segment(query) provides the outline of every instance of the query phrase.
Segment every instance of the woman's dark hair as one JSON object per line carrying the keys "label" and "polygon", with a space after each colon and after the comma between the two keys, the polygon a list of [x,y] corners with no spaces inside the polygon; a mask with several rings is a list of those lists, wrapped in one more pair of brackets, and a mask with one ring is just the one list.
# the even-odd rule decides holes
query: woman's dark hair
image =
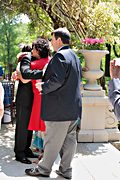
{"label": "woman's dark hair", "polygon": [[64,28],[59,28],[53,31],[51,34],[51,35],[55,34],[54,35],[56,39],[56,40],[60,37],[64,45],[65,44],[70,44],[70,41],[71,37],[70,33],[66,27],[62,27]]}
{"label": "woman's dark hair", "polygon": [[49,44],[48,40],[42,38],[38,38],[35,42],[32,43],[32,50],[34,46],[35,48],[38,52],[41,58],[45,58],[49,56],[50,55],[50,51]]}
{"label": "woman's dark hair", "polygon": [[26,45],[22,48],[22,52],[31,52],[32,50],[31,46],[27,45]]}

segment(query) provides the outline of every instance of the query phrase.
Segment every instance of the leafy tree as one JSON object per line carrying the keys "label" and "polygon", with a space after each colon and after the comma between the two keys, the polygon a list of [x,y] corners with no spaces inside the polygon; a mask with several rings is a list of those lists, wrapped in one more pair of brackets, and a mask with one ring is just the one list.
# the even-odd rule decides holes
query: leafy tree
{"label": "leafy tree", "polygon": [[48,6],[48,2],[47,4],[46,0],[26,0],[28,1],[20,0],[12,0],[14,1],[8,0],[7,2],[1,1],[2,4],[0,8],[1,10],[6,12],[8,13],[12,13],[17,12],[15,13],[20,14],[22,13],[27,14],[31,21],[30,29],[33,30],[34,28],[34,32],[38,34],[38,32],[43,35],[44,34],[47,32],[52,30],[54,25],[53,22],[54,20],[54,24],[57,20],[55,19],[60,19],[54,15],[54,18],[52,15],[51,6]]}
{"label": "leafy tree", "polygon": [[1,21],[0,26],[0,36],[1,34],[0,43],[0,61],[3,61],[5,65],[6,64],[10,64],[9,65],[13,63],[15,58],[15,44],[14,46],[17,36],[17,35],[14,29],[15,27],[14,20],[9,18],[9,17],[5,15]]}
{"label": "leafy tree", "polygon": [[3,66],[4,66],[5,70],[6,73],[10,72],[11,75],[11,71],[16,67],[17,62],[16,56],[19,51],[20,51],[19,44],[22,43],[27,44],[31,44],[33,40],[37,39],[36,38],[36,34],[30,35],[28,29],[28,25],[26,24],[24,24],[18,21],[18,17],[16,15],[14,18],[10,16],[6,15],[4,15],[2,19],[1,17],[0,24],[0,37],[1,35],[0,42],[0,61]]}
{"label": "leafy tree", "polygon": [[49,36],[49,31],[50,33],[53,28],[56,28],[60,26],[67,26],[72,33],[72,36],[74,40],[75,44],[75,46],[79,48],[80,40],[85,37],[104,37],[107,43],[114,43],[114,41],[118,43],[119,41],[120,33],[119,28],[120,30],[120,1],[118,0],[80,0],[43,0],[25,0],[27,1],[21,0],[9,0],[5,1],[1,0],[0,3],[1,3],[0,10],[0,17],[2,17],[2,12],[4,11],[9,14],[15,13],[19,15],[21,13],[27,14],[31,21],[29,25],[30,32],[32,36],[35,34],[38,36],[42,35],[45,36],[45,35]]}
{"label": "leafy tree", "polygon": [[35,33],[39,35],[39,34],[43,35],[47,34],[54,28],[56,28],[60,26],[67,26],[71,31],[72,32],[76,34],[78,39],[80,39],[86,37],[105,37],[107,41],[110,41],[116,38],[115,37],[119,37],[120,32],[118,31],[119,27],[120,15],[120,11],[119,0],[84,0],[73,0],[75,1],[69,0],[25,0],[27,1],[21,0],[8,0],[6,1],[1,1],[1,10],[3,10],[8,13],[13,13],[15,12],[19,14],[22,13],[27,14],[31,21],[30,28],[30,29],[33,34],[33,29]]}
{"label": "leafy tree", "polygon": [[98,37],[99,38],[103,37],[107,40],[105,41],[111,41],[112,37],[117,33],[117,37],[119,37],[118,30],[119,28],[118,23],[120,20],[120,8],[115,2],[111,1],[99,1],[97,2],[93,0],[80,0],[82,1],[77,0],[73,1],[67,0],[57,0],[59,1],[53,0],[54,2],[53,9],[54,13],[64,20],[68,21],[71,26],[71,27],[75,32],[79,39],[86,37],[90,37],[94,38]]}

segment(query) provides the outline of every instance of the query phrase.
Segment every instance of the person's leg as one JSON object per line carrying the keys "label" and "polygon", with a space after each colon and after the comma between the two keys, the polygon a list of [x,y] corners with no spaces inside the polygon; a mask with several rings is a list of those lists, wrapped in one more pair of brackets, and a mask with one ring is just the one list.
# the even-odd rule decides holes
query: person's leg
{"label": "person's leg", "polygon": [[77,143],[76,139],[76,135],[77,121],[72,121],[69,127],[65,140],[60,152],[61,160],[59,168],[59,170],[65,178],[66,177],[71,178],[72,176],[72,172],[71,163],[73,158],[76,151]]}
{"label": "person's leg", "polygon": [[43,139],[41,135],[41,131],[35,131],[32,145],[34,146],[32,147],[35,147],[38,151],[38,152],[43,150]]}
{"label": "person's leg", "polygon": [[43,158],[41,162],[39,162],[38,167],[39,171],[45,173],[50,174],[52,167],[53,164],[57,157],[57,156],[59,153],[65,139],[69,126],[71,122],[70,121],[68,122],[46,122],[46,134],[44,140],[44,151]]}
{"label": "person's leg", "polygon": [[43,157],[44,150],[43,149],[43,141],[45,132],[37,131],[36,131],[34,135],[34,139],[32,144],[33,146],[34,148],[35,146],[34,152],[38,152],[39,154],[38,159],[31,162],[38,164],[38,163]]}
{"label": "person's leg", "polygon": [[28,135],[28,131],[27,129],[30,116],[30,110],[22,106],[19,106],[17,109],[17,118],[16,123],[15,138],[15,145],[14,149],[16,157],[23,158],[21,157],[25,157],[25,152],[24,152],[26,148]]}
{"label": "person's leg", "polygon": [[[59,153],[64,141],[67,134],[68,129],[71,122],[72,121],[67,121],[69,122],[45,122],[46,126],[46,134],[44,138],[44,151],[42,160],[40,161],[39,162],[37,167],[40,173],[45,175],[49,175],[52,169],[52,166],[57,157],[57,156]],[[29,172],[28,174],[30,175]]]}
{"label": "person's leg", "polygon": [[32,137],[33,131],[29,130],[26,131],[28,131],[27,136],[27,140],[26,144],[25,151],[24,151],[26,156],[28,157],[33,154],[32,150],[30,149],[32,140]]}

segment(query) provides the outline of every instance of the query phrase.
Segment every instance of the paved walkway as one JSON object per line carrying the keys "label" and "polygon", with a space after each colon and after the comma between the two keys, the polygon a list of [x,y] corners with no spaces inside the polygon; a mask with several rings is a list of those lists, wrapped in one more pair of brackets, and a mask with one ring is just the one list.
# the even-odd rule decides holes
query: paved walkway
{"label": "paved walkway", "polygon": [[[113,146],[109,143],[78,143],[78,147],[72,164],[73,168],[73,176],[72,180],[120,180],[120,152]],[[64,179],[61,177],[56,175],[55,170],[58,168],[59,160],[57,159],[53,167],[53,170],[51,174],[50,178],[35,177],[32,177],[25,175],[24,170],[27,168],[35,166],[34,164],[30,165],[23,164],[19,162],[15,161],[13,149],[14,143],[14,127],[12,127],[10,123],[9,125],[2,125],[2,130],[0,130],[0,179],[3,180],[31,180],[37,179],[44,180],[59,180]]]}

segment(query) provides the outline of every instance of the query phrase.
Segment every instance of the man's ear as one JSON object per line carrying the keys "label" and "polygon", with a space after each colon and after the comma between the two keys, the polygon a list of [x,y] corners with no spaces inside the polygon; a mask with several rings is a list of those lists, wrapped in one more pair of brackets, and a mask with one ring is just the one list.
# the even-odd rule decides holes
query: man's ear
{"label": "man's ear", "polygon": [[63,44],[63,43],[60,37],[58,39],[60,45]]}

